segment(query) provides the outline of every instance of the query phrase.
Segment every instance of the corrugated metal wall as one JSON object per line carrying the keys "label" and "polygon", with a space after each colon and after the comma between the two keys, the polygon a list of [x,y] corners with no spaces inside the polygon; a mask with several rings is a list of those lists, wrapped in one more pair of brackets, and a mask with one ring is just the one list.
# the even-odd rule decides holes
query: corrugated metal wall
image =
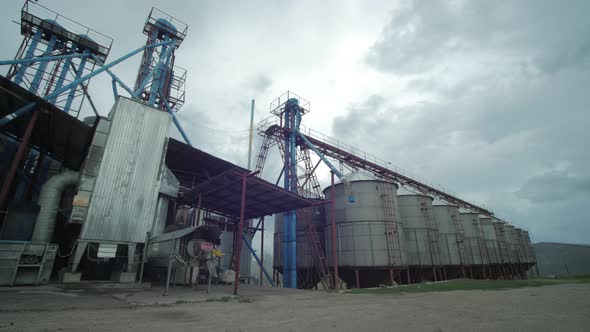
{"label": "corrugated metal wall", "polygon": [[144,242],[147,233],[150,229],[154,220],[159,187],[159,179],[165,153],[165,142],[172,117],[167,113],[159,111],[141,103],[120,96],[110,116],[112,122],[100,168],[80,238],[86,240],[97,240],[119,242]]}

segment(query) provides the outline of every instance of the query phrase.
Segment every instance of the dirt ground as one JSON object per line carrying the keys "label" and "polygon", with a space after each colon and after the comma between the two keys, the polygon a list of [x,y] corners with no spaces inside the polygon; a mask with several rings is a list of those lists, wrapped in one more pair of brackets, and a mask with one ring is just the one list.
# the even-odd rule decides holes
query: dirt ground
{"label": "dirt ground", "polygon": [[211,294],[179,288],[171,290],[168,296],[161,296],[162,289],[135,290],[115,289],[94,289],[26,288],[0,289],[0,331],[235,331],[434,331],[590,331],[590,284],[565,284],[561,285],[493,291],[463,291],[394,295],[331,293],[250,287],[243,287],[239,299],[227,297],[231,292],[230,288],[217,287]]}

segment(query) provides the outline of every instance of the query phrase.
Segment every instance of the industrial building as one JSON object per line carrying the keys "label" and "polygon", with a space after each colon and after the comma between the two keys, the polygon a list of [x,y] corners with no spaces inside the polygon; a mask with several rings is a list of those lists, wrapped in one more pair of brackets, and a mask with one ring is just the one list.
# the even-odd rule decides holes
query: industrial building
{"label": "industrial building", "polygon": [[[528,233],[512,226],[489,211],[416,178],[389,164],[325,135],[303,127],[301,118],[310,111],[310,102],[288,90],[271,103],[271,116],[257,125],[262,142],[254,164],[246,169],[193,147],[176,116],[184,103],[187,71],[173,64],[189,28],[186,24],[153,7],[143,27],[145,44],[114,60],[108,58],[114,40],[29,0],[25,2],[21,14],[22,44],[13,60],[0,61],[8,73],[0,78],[0,221],[0,285],[44,284],[52,280],[71,284],[82,280],[143,281],[191,285],[218,280],[234,283],[234,294],[241,282],[248,282],[252,257],[263,267],[263,242],[259,251],[252,247],[252,236],[265,230],[265,217],[275,215],[273,272],[261,268],[261,275],[273,286],[312,288],[366,287],[461,278],[525,278],[533,272],[536,261]],[[96,109],[88,89],[89,80],[98,74],[111,75],[115,103],[110,111]],[[116,75],[116,65],[136,55],[142,58],[134,85],[130,86]],[[268,155],[274,146],[280,153],[283,164],[274,184],[261,178]],[[317,173],[320,162],[330,169],[331,185],[321,188]],[[369,173],[372,178],[356,180],[343,169]],[[170,137],[170,128],[178,130],[184,141]],[[90,108],[95,115],[81,118],[81,109]]]}

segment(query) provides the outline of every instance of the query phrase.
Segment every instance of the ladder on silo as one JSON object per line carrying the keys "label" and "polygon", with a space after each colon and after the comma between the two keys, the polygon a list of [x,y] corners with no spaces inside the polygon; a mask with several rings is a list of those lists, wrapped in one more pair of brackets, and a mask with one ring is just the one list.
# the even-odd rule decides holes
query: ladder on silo
{"label": "ladder on silo", "polygon": [[305,231],[308,241],[311,245],[313,253],[312,253],[314,265],[321,283],[325,289],[333,289],[333,282],[330,276],[329,270],[324,252],[320,242],[317,236],[318,232],[314,225],[308,225]]}
{"label": "ladder on silo", "polygon": [[431,263],[434,265],[440,265],[440,247],[438,238],[437,234],[437,230],[433,222],[432,216],[430,215],[429,210],[425,203],[421,203],[421,210],[424,217],[425,223],[427,228],[427,232],[430,245],[431,259]]}
{"label": "ladder on silo", "polygon": [[460,262],[461,265],[465,265],[467,263],[465,247],[464,236],[465,236],[463,226],[460,220],[459,219],[458,214],[451,214],[451,219],[452,219],[456,229],[457,235],[457,236],[456,240],[459,252]]}
{"label": "ladder on silo", "polygon": [[388,183],[379,183],[378,186],[382,200],[383,206],[385,226],[385,236],[388,254],[388,262],[389,266],[402,266],[402,261],[400,243],[400,236],[395,211],[394,198],[395,194]]}

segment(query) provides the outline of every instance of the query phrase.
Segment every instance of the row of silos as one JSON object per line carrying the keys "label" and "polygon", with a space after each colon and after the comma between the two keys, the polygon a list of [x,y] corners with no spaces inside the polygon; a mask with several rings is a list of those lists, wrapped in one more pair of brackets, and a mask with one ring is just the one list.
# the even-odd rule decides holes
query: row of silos
{"label": "row of silos", "polygon": [[[509,278],[523,275],[535,262],[528,233],[490,217],[481,217],[476,213],[461,213],[458,207],[449,205],[433,205],[433,198],[425,195],[397,195],[397,184],[374,180],[353,181],[351,189],[340,183],[334,186],[336,235],[336,255],[341,278],[349,285],[362,287],[383,284],[404,283],[462,277],[485,278]],[[317,266],[317,253],[313,249],[313,237],[319,238],[329,267],[333,267],[332,256],[332,207],[327,203],[325,213],[315,213],[312,229],[306,229],[308,222],[298,216],[297,256],[298,268],[302,275]],[[277,216],[275,226],[275,250],[274,267],[280,270],[282,251],[282,217]],[[324,189],[327,202],[332,200],[332,187]],[[349,202],[350,190],[355,195],[355,202]],[[310,236],[306,231],[313,231],[315,236]]]}

